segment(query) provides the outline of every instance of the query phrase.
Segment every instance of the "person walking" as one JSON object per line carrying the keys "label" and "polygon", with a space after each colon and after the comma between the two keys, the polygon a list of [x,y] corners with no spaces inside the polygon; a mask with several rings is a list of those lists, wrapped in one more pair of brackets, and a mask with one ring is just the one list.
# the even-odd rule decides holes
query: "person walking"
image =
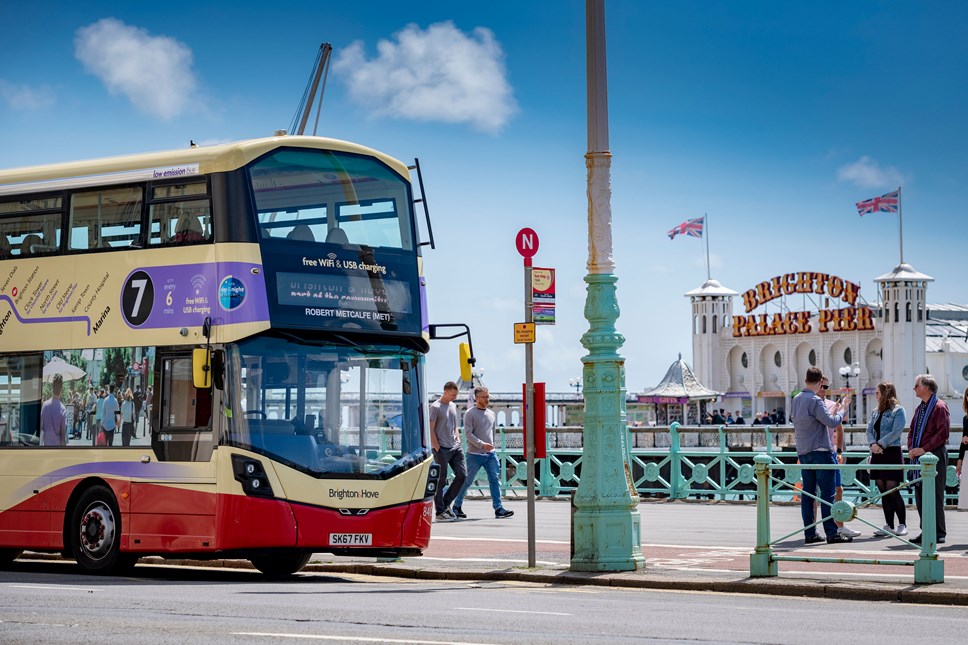
{"label": "person walking", "polygon": [[[430,435],[434,458],[440,469],[434,500],[437,520],[451,520],[466,517],[459,505],[452,509],[451,505],[460,493],[467,476],[467,470],[458,427],[458,411],[454,401],[458,395],[459,389],[455,382],[449,381],[444,384],[442,395],[430,407]],[[454,479],[445,492],[448,466],[454,472]]]}
{"label": "person walking", "polygon": [[963,474],[964,473],[963,464],[966,452],[968,448],[968,387],[964,392],[962,403],[963,411],[965,413],[962,426],[963,430],[959,450],[959,454],[956,463],[956,472],[958,476],[960,484],[959,489],[959,499],[958,506],[959,510],[964,510],[968,509],[968,480]]}
{"label": "person walking", "polygon": [[[908,456],[911,464],[918,464],[921,456],[929,452],[938,457],[936,483],[933,501],[923,499],[923,486],[920,481],[914,485],[916,506],[920,517],[919,523],[923,532],[923,504],[928,503],[935,503],[936,538],[938,544],[944,544],[946,537],[946,527],[944,511],[945,477],[947,466],[947,443],[950,433],[950,416],[946,404],[937,397],[937,381],[929,375],[923,374],[915,378],[914,393],[921,401],[914,413],[908,437]],[[910,541],[915,544],[922,544],[923,533]],[[915,478],[920,476],[919,471],[913,471]]]}
{"label": "person walking", "polygon": [[[828,428],[831,443],[837,451],[833,456],[833,464],[838,465],[846,462],[843,455],[845,444],[845,440],[843,424],[842,423],[832,428]],[[837,402],[828,399],[829,385],[829,380],[825,375],[821,381],[819,395],[827,409],[832,416],[836,411]],[[843,497],[842,472],[838,469],[834,471],[835,495],[835,501],[841,501]],[[842,522],[836,521],[839,533],[846,537],[859,537],[861,532],[847,526]]]}
{"label": "person walking", "polygon": [[[896,488],[903,479],[903,471],[899,469],[876,469],[880,465],[899,465],[903,463],[901,447],[901,437],[906,424],[906,413],[897,398],[895,386],[888,382],[880,382],[875,391],[876,407],[872,412],[867,428],[867,439],[870,449],[871,479],[875,481],[878,489],[883,493]],[[908,533],[906,525],[906,507],[900,491],[894,490],[882,496],[882,506],[886,522],[883,528],[874,531],[874,536],[904,535]]]}
{"label": "person walking", "polygon": [[[851,397],[846,395],[834,408],[835,413],[831,415],[819,394],[823,375],[819,368],[811,367],[806,370],[804,389],[792,400],[790,416],[794,427],[796,448],[800,463],[806,465],[831,465],[835,459],[835,450],[827,428],[834,428],[842,423]],[[828,515],[835,500],[835,484],[834,469],[818,470],[806,468],[802,470],[803,493],[801,497],[801,511],[806,545],[824,541],[817,533],[815,525],[814,496],[819,485],[821,504],[821,514],[825,516],[823,523],[827,544],[851,542],[853,538],[840,535],[836,522]]]}
{"label": "person walking", "polygon": [[489,483],[491,499],[496,519],[513,517],[514,512],[506,509],[502,506],[499,476],[499,464],[494,445],[495,413],[489,409],[489,390],[483,387],[476,387],[474,391],[475,405],[469,408],[464,416],[464,428],[468,446],[466,458],[467,462],[467,477],[461,490],[454,502],[454,507],[461,510],[463,500],[481,467],[485,469]]}
{"label": "person walking", "polygon": [[144,399],[144,395],[139,384],[137,385],[133,395],[133,399],[135,408],[135,413],[134,436],[137,436],[137,427],[140,422],[141,412]]}
{"label": "person walking", "polygon": [[67,410],[61,399],[63,384],[63,377],[59,374],[54,374],[52,382],[52,397],[43,403],[41,410],[41,437],[43,446],[67,446]]}
{"label": "person walking", "polygon": [[72,403],[74,411],[74,419],[73,438],[77,440],[81,440],[87,416],[82,394],[75,391],[72,398]]}
{"label": "person walking", "polygon": [[85,439],[90,440],[94,438],[98,431],[97,424],[97,413],[98,397],[93,386],[90,386],[86,402],[87,419]]}
{"label": "person walking", "polygon": [[122,435],[121,433],[122,446],[130,446],[131,440],[134,435],[135,427],[134,423],[136,418],[135,413],[135,406],[133,394],[129,387],[125,392],[120,408]]}
{"label": "person walking", "polygon": [[115,384],[108,384],[108,392],[103,402],[102,408],[101,425],[104,432],[107,446],[113,446],[113,439],[117,425],[117,416],[119,412],[119,404],[114,394]]}
{"label": "person walking", "polygon": [[104,403],[107,395],[106,390],[103,386],[98,390],[97,399],[95,405],[95,410],[94,437],[93,437],[95,445],[98,443],[98,435],[103,429],[103,423],[102,425]]}

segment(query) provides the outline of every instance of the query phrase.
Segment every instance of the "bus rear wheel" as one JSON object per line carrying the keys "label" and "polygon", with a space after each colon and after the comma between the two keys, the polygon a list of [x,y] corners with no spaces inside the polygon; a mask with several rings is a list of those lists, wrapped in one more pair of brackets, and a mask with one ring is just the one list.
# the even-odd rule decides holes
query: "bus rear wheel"
{"label": "bus rear wheel", "polygon": [[113,493],[108,488],[98,485],[89,488],[83,492],[74,507],[68,527],[69,543],[73,557],[82,568],[91,573],[116,573],[132,568],[138,557],[120,552],[121,518]]}
{"label": "bus rear wheel", "polygon": [[254,567],[268,577],[277,578],[287,577],[300,571],[309,561],[311,557],[312,553],[296,553],[294,554],[280,554],[261,556],[254,556],[250,560]]}

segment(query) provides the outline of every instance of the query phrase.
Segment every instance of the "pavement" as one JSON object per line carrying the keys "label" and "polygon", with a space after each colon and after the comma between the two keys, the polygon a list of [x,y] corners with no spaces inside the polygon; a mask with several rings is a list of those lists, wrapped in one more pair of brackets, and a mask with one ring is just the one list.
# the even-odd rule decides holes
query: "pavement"
{"label": "pavement", "polygon": [[[841,562],[837,560],[887,560],[911,563],[919,557],[919,549],[898,540],[873,536],[873,530],[884,523],[880,507],[861,509],[851,526],[864,534],[849,544],[804,546],[798,505],[776,504],[771,507],[772,538],[776,555],[821,558],[822,562],[779,562],[779,576],[770,578],[749,578],[749,556],[756,542],[756,507],[750,503],[679,501],[644,501],[638,505],[644,569],[622,572],[570,572],[571,507],[567,500],[538,500],[535,505],[535,568],[528,568],[529,556],[527,504],[523,499],[506,500],[505,507],[516,512],[512,518],[495,519],[489,499],[466,499],[464,505],[468,520],[434,522],[430,546],[423,556],[392,561],[316,554],[303,571],[358,574],[429,580],[482,581],[512,581],[547,584],[590,585],[644,589],[756,594],[968,606],[968,513],[950,509],[946,512],[948,539],[937,552],[944,563],[944,583],[915,585],[913,566]],[[200,561],[142,558],[141,563],[211,567],[252,568],[245,560]],[[916,509],[908,508],[909,538],[919,535]]]}

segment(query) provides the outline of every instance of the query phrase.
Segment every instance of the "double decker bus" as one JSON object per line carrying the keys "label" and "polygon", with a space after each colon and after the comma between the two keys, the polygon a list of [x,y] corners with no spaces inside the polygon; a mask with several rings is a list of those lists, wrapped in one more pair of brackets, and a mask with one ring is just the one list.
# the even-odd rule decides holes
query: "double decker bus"
{"label": "double decker bus", "polygon": [[414,196],[407,165],[374,150],[325,137],[279,136],[175,151],[0,171],[0,561],[10,561],[26,551],[62,553],[89,571],[119,571],[145,555],[246,558],[268,575],[298,572],[315,552],[385,556],[418,555],[429,543],[437,471],[428,444],[424,359],[429,339]]}

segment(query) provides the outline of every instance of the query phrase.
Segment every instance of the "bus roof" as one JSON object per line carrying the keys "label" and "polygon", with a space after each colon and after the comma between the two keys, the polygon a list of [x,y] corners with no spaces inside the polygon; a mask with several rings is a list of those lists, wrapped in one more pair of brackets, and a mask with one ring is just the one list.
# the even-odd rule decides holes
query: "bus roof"
{"label": "bus roof", "polygon": [[409,178],[407,166],[398,160],[370,148],[341,140],[310,136],[279,135],[265,138],[245,140],[209,146],[201,146],[162,152],[137,154],[5,170],[0,170],[0,195],[18,192],[36,192],[71,187],[130,181],[141,181],[155,177],[170,177],[200,175],[237,169],[274,149],[287,146],[338,151],[375,156],[404,178]]}

